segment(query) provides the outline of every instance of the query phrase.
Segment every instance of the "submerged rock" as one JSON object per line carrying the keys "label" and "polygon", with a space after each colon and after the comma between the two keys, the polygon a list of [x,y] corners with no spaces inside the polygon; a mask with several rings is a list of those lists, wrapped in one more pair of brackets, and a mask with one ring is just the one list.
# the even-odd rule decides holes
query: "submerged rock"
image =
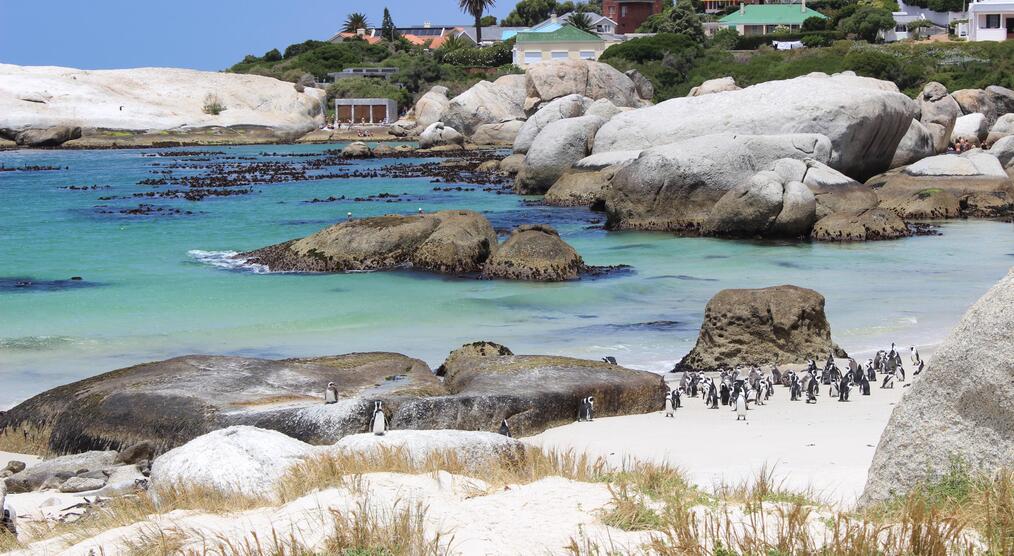
{"label": "submerged rock", "polygon": [[919,482],[939,480],[955,463],[968,465],[971,472],[993,473],[1010,465],[1014,458],[1014,394],[1010,386],[1014,378],[1014,272],[1011,272],[973,305],[936,352],[920,378],[894,409],[875,452],[861,503],[870,504],[905,494]]}
{"label": "submerged rock", "polygon": [[342,149],[340,156],[352,158],[367,158],[372,156],[373,154],[369,146],[365,142],[357,141],[351,143]]}
{"label": "submerged rock", "polygon": [[701,329],[696,345],[676,366],[674,370],[681,371],[695,370],[710,371],[742,365],[758,365],[802,363],[810,359],[822,358],[833,352],[839,357],[845,357],[844,352],[832,342],[830,328],[824,310],[825,298],[816,291],[789,285],[756,289],[728,289],[718,292],[707,304]]}
{"label": "submerged rock", "polygon": [[583,260],[572,247],[562,240],[552,227],[541,225],[523,225],[514,230],[511,235],[497,250],[484,266],[482,276],[491,279],[504,279],[538,281],[561,281],[577,279],[585,267]]}

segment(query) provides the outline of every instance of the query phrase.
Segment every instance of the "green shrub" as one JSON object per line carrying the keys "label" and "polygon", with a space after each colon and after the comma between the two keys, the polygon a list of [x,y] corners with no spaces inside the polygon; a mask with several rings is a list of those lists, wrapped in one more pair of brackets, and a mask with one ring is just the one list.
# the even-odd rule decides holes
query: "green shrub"
{"label": "green shrub", "polygon": [[405,89],[382,79],[359,77],[352,77],[339,80],[327,87],[327,98],[329,105],[334,98],[385,98],[392,99],[398,102],[399,106],[406,106],[412,103],[412,95]]}
{"label": "green shrub", "polygon": [[800,40],[807,48],[813,48],[829,46],[833,42],[827,35],[819,35],[811,34],[809,35],[804,35]]}
{"label": "green shrub", "polygon": [[850,15],[839,22],[838,27],[842,32],[855,35],[868,42],[875,42],[878,38],[879,32],[891,29],[895,27],[893,15],[890,10],[877,7],[863,6],[858,8]]}
{"label": "green shrub", "polygon": [[735,49],[742,50],[754,50],[766,45],[770,45],[774,40],[785,41],[801,40],[805,36],[824,37],[827,45],[844,37],[842,33],[838,31],[812,31],[803,33],[789,33],[777,35],[760,35],[740,36],[736,41]]}
{"label": "green shrub", "polygon": [[282,54],[276,49],[272,49],[263,55],[263,60],[267,62],[277,62],[282,60]]}
{"label": "green shrub", "polygon": [[443,55],[443,63],[467,67],[499,67],[513,62],[513,54],[514,38],[491,46],[478,48],[465,48],[454,50]]}
{"label": "green shrub", "polygon": [[812,16],[803,21],[801,28],[802,31],[821,31],[827,29],[828,20],[824,18],[816,16]]}
{"label": "green shrub", "polygon": [[227,109],[226,108],[217,95],[213,93],[209,93],[204,100],[204,104],[202,109],[205,114],[214,115],[218,115]]}
{"label": "green shrub", "polygon": [[680,52],[691,50],[695,52],[700,48],[697,42],[683,34],[661,33],[653,36],[637,38],[613,45],[606,49],[600,57],[600,61],[606,61],[612,59],[624,59],[636,63],[643,63],[656,60],[662,60],[667,53]]}
{"label": "green shrub", "polygon": [[730,50],[735,48],[738,42],[740,36],[738,32],[735,28],[727,27],[719,30],[711,37],[711,46],[725,50]]}

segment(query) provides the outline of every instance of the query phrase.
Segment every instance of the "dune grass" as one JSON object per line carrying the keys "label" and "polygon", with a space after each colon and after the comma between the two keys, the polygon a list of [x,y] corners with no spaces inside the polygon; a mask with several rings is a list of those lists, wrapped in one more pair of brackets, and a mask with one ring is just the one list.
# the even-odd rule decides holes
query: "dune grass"
{"label": "dune grass", "polygon": [[[788,490],[773,469],[762,469],[752,480],[703,490],[692,485],[678,468],[629,461],[618,468],[574,452],[546,452],[529,447],[523,457],[495,459],[476,469],[452,452],[437,452],[420,461],[395,448],[363,454],[329,453],[313,457],[292,468],[279,484],[278,491],[265,497],[218,494],[207,490],[183,488],[110,500],[76,521],[29,533],[32,540],[60,535],[68,543],[79,542],[116,527],[139,524],[138,531],[123,548],[131,554],[209,554],[235,556],[306,556],[317,554],[352,556],[434,556],[454,553],[453,532],[427,529],[425,506],[400,502],[385,510],[369,504],[369,491],[362,475],[377,472],[416,474],[443,472],[479,479],[489,488],[477,497],[509,485],[528,484],[550,476],[604,484],[612,494],[612,502],[596,517],[615,530],[642,532],[644,546],[617,548],[610,539],[591,539],[582,528],[562,550],[581,555],[648,553],[661,555],[718,556],[742,555],[787,556],[817,554],[828,556],[987,555],[1014,555],[1014,469],[987,478],[956,462],[941,479],[919,485],[908,494],[860,511],[842,512],[821,501],[814,492]],[[270,530],[243,538],[204,538],[200,532],[179,529],[164,516],[173,509],[222,514],[285,503],[326,488],[344,488],[359,498],[353,510],[341,512],[321,507],[319,517],[326,533],[323,546],[308,547],[292,532]],[[0,544],[4,550],[18,546]]]}

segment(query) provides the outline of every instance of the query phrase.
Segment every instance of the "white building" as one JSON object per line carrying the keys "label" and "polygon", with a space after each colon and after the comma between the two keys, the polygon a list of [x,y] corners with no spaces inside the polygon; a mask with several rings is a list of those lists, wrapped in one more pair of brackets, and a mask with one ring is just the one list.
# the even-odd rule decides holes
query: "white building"
{"label": "white building", "polygon": [[968,39],[972,41],[1002,41],[1014,38],[1014,0],[976,0],[968,5]]}

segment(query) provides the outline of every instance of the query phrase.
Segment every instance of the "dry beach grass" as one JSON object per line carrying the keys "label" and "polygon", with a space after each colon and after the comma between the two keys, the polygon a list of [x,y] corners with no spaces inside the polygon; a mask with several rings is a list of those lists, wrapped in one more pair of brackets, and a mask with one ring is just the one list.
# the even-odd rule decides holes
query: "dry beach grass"
{"label": "dry beach grass", "polygon": [[[551,476],[607,485],[613,501],[599,512],[598,519],[615,530],[644,532],[646,543],[634,548],[584,536],[583,530],[574,531],[568,546],[546,547],[547,552],[567,551],[573,554],[746,555],[912,555],[981,554],[1006,556],[1014,552],[1014,470],[1007,470],[994,477],[977,476],[957,461],[947,476],[879,506],[844,512],[814,498],[813,494],[782,489],[775,470],[762,469],[754,480],[704,491],[688,482],[679,468],[631,462],[618,469],[574,452],[547,452],[529,447],[523,461],[503,461],[479,469],[466,465],[452,452],[437,453],[420,462],[397,450],[379,451],[372,455],[332,453],[316,456],[293,468],[280,483],[277,494],[267,497],[226,496],[205,490],[177,489],[110,500],[76,522],[36,528],[23,539],[32,542],[59,537],[66,547],[120,527],[136,526],[134,533],[121,539],[116,553],[136,554],[299,555],[314,554],[420,556],[455,553],[454,531],[436,531],[427,520],[428,508],[420,501],[399,500],[393,507],[379,510],[368,502],[371,494],[363,478],[371,474],[435,475],[438,471],[481,480],[486,491],[477,490],[468,497],[481,497],[512,486],[530,484]],[[277,500],[290,501],[338,486],[359,497],[358,502],[341,512],[324,506],[317,510],[326,530],[324,542],[308,546],[298,534],[283,528],[259,531],[241,538],[211,534],[175,525],[174,516],[200,514],[227,516],[245,510],[277,506]],[[3,550],[16,549],[9,539],[0,541]]]}

